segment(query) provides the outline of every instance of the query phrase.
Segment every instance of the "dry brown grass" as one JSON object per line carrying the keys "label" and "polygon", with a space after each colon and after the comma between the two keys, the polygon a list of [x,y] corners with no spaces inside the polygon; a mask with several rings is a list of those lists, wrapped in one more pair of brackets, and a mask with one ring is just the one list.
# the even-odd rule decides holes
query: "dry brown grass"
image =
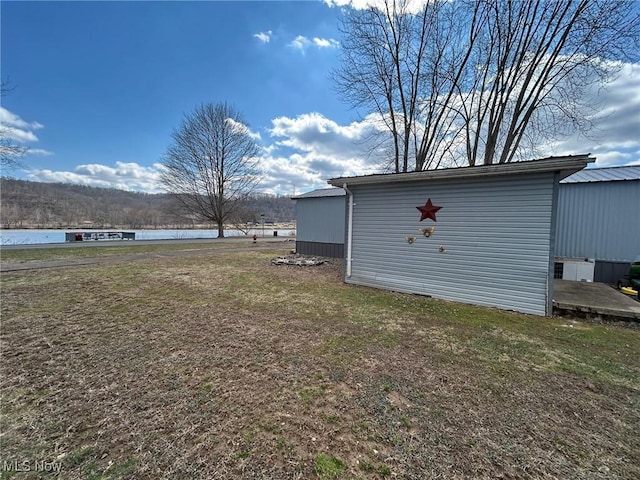
{"label": "dry brown grass", "polygon": [[[270,265],[269,260],[279,252],[209,253],[199,256],[139,260],[134,262],[22,272],[2,275],[2,478],[54,478],[52,474],[34,471],[35,461],[57,461],[61,466],[60,479],[140,478],[263,479],[314,478],[640,478],[640,361],[640,330],[582,323],[566,328],[567,319],[545,319],[344,285],[336,265],[303,268]],[[31,471],[15,472],[16,462],[28,461]]]}

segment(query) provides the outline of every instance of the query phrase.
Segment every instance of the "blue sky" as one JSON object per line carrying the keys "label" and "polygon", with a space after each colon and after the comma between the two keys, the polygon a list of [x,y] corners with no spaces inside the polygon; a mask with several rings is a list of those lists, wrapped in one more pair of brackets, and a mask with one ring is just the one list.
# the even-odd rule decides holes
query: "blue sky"
{"label": "blue sky", "polygon": [[[157,166],[170,141],[170,133],[198,103],[227,101],[243,114],[252,132],[260,135],[264,176],[261,191],[288,195],[326,186],[329,177],[376,172],[380,161],[368,155],[364,139],[374,130],[366,112],[354,112],[337,97],[329,78],[331,68],[337,66],[340,34],[337,29],[341,8],[319,1],[287,2],[1,2],[1,77],[16,88],[2,99],[2,124],[10,127],[15,139],[31,150],[24,160],[25,168],[3,174],[37,181],[60,181],[152,192],[160,191]],[[550,154],[593,153],[601,166],[640,162],[640,65],[626,65],[616,83],[605,93],[599,92],[604,107],[597,140],[573,138],[550,145]]]}

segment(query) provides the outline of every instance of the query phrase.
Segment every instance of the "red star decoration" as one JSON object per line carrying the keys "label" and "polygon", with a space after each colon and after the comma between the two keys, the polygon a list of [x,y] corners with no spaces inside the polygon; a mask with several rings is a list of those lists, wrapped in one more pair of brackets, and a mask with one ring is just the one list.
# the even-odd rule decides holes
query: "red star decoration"
{"label": "red star decoration", "polygon": [[436,222],[436,212],[440,210],[443,207],[433,205],[429,198],[424,206],[417,206],[416,208],[421,212],[421,216],[420,221],[422,221],[428,218]]}

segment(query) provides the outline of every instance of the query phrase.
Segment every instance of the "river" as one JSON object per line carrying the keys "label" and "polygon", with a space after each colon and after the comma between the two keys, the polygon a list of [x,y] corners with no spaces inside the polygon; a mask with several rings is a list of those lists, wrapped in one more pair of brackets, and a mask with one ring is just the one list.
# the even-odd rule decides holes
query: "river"
{"label": "river", "polygon": [[[195,239],[213,239],[218,237],[217,230],[168,229],[164,230],[137,230],[125,229],[121,230],[111,229],[98,230],[82,229],[69,229],[65,230],[53,229],[1,229],[0,234],[0,246],[9,245],[50,244],[65,243],[65,232],[114,232],[119,231],[134,232],[136,240]],[[280,236],[287,237],[296,234],[294,229],[275,229],[271,227],[263,229],[259,227],[249,230],[248,236],[255,234],[259,237],[264,236],[274,236],[275,231]],[[225,230],[225,236],[240,236],[245,234],[240,230]],[[95,240],[101,242],[119,241],[117,240]]]}

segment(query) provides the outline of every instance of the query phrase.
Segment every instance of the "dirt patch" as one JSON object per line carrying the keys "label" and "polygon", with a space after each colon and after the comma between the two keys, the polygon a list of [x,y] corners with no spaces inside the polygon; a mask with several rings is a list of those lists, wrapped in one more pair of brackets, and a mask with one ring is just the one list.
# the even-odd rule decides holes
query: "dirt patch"
{"label": "dirt patch", "polygon": [[[310,268],[271,265],[272,252],[257,252],[148,259],[135,262],[2,274],[2,426],[3,477],[41,478],[43,471],[14,472],[21,462],[47,461],[61,466],[59,478],[196,478],[205,479],[408,478],[636,478],[640,476],[638,332],[598,326],[569,330],[547,320],[343,285],[339,261]],[[535,349],[551,352],[560,360],[537,359]]]}

